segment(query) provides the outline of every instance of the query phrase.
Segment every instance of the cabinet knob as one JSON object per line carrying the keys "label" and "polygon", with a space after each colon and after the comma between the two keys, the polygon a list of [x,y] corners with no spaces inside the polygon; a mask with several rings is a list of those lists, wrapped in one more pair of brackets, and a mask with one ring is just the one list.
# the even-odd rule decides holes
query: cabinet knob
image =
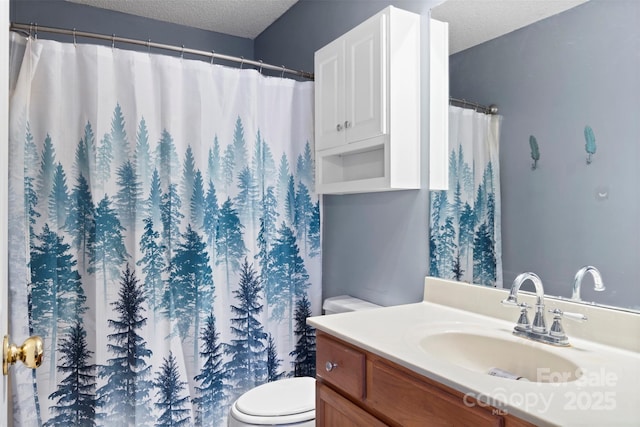
{"label": "cabinet knob", "polygon": [[339,133],[343,128],[341,124],[337,124],[336,128]]}
{"label": "cabinet knob", "polygon": [[334,362],[327,361],[325,365],[325,368],[327,372],[331,372],[333,370],[338,367],[337,363],[332,363]]}
{"label": "cabinet knob", "polygon": [[345,121],[344,123],[344,127],[345,129],[351,127],[351,123],[349,121]]}

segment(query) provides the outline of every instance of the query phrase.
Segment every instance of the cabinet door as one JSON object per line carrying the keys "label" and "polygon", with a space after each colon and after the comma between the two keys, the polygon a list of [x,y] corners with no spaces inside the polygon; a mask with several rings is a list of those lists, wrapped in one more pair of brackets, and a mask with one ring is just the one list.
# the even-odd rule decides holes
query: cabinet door
{"label": "cabinet door", "polygon": [[344,40],[337,40],[317,51],[314,58],[315,64],[315,114],[316,119],[315,130],[316,149],[320,150],[344,144],[345,140],[344,122],[345,112],[344,95],[345,91],[344,70]]}
{"label": "cabinet door", "polygon": [[500,415],[493,413],[488,407],[468,406],[462,398],[450,394],[432,385],[422,381],[419,377],[402,372],[387,364],[375,359],[367,361],[367,404],[384,415],[385,420],[391,424],[406,427],[422,427],[426,425],[437,427],[462,426],[487,427],[503,427],[504,421]]}
{"label": "cabinet door", "polygon": [[387,425],[326,386],[321,383],[317,383],[316,390],[316,426],[321,427],[387,427]]}
{"label": "cabinet door", "polygon": [[388,25],[388,15],[380,14],[371,18],[348,33],[345,38],[346,115],[344,125],[346,129],[346,143],[353,142],[374,137],[386,133],[386,82],[386,33]]}

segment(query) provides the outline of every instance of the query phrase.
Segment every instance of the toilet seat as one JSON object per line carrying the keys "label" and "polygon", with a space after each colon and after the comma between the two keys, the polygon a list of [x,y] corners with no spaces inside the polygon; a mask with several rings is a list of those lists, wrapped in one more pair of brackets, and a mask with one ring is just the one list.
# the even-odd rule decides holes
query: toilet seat
{"label": "toilet seat", "polygon": [[315,416],[315,379],[310,377],[297,377],[267,383],[250,390],[238,398],[231,408],[230,414],[234,419],[243,423],[257,425],[270,425],[291,424],[314,420]]}

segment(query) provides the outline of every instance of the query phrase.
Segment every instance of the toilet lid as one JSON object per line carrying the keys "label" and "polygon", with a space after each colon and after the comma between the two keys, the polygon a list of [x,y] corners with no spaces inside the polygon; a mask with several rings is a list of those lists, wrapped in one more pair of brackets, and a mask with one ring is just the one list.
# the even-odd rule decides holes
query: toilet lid
{"label": "toilet lid", "polygon": [[236,402],[236,408],[241,412],[248,415],[262,417],[274,417],[298,414],[315,410],[315,379],[310,377],[298,377],[266,383],[251,390],[242,395]]}

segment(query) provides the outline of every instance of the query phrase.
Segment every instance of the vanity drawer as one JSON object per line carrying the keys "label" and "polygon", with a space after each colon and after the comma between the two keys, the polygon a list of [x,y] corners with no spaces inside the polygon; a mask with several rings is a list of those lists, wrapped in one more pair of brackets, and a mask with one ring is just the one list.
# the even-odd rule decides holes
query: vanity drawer
{"label": "vanity drawer", "polygon": [[367,378],[366,405],[379,413],[381,417],[390,424],[406,427],[447,426],[501,427],[505,424],[503,417],[481,407],[465,405],[462,397],[453,395],[443,390],[391,366],[373,357],[367,364]]}
{"label": "vanity drawer", "polygon": [[364,398],[365,364],[365,354],[344,343],[328,337],[328,336],[318,330],[316,342],[316,374],[318,378],[345,392],[352,397],[360,400]]}

